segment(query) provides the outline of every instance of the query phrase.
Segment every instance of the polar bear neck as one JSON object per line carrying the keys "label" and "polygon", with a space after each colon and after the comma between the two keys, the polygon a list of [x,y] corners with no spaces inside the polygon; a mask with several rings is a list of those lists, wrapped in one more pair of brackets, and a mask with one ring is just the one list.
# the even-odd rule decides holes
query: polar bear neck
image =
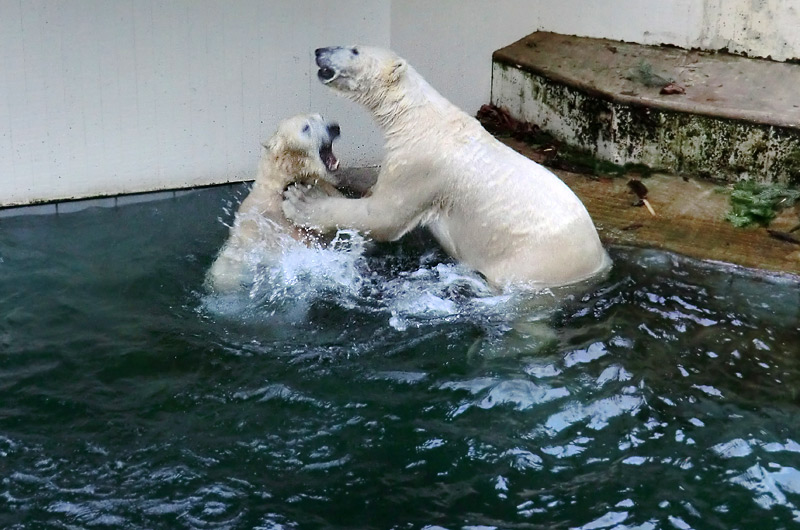
{"label": "polar bear neck", "polygon": [[[440,94],[417,72],[412,67],[408,66],[407,71],[396,83],[361,94],[354,99],[368,108],[388,139],[400,134],[411,127],[417,127],[424,115],[431,112],[454,115],[462,112]],[[431,120],[422,120],[423,124]]]}

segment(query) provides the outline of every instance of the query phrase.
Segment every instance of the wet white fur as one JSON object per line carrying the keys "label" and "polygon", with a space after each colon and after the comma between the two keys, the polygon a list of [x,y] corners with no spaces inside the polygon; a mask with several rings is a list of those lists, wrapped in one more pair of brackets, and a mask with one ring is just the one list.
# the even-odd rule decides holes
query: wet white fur
{"label": "wet white fur", "polygon": [[337,74],[327,85],[369,109],[385,134],[387,154],[370,196],[361,199],[329,198],[292,189],[283,205],[286,216],[298,224],[324,230],[352,227],[380,240],[396,240],[418,225],[427,226],[447,253],[483,274],[495,286],[522,284],[533,287],[565,285],[588,279],[608,269],[611,261],[601,244],[591,218],[577,196],[554,174],[496,140],[474,119],[446,100],[401,58],[388,50],[358,46],[358,56],[349,48],[337,48],[323,59]]}
{"label": "wet white fur", "polygon": [[[294,245],[299,241],[308,244],[313,236],[289,222],[283,214],[281,207],[283,190],[293,182],[312,184],[326,194],[339,195],[331,183],[325,181],[331,177],[319,156],[320,145],[328,138],[327,122],[318,114],[297,115],[281,122],[275,134],[265,143],[254,182],[250,192],[237,211],[228,237],[207,274],[207,282],[212,289],[218,292],[227,292],[239,289],[245,284],[252,280],[252,269],[255,264],[267,265],[276,262],[287,245]],[[308,131],[302,131],[307,124]]]}

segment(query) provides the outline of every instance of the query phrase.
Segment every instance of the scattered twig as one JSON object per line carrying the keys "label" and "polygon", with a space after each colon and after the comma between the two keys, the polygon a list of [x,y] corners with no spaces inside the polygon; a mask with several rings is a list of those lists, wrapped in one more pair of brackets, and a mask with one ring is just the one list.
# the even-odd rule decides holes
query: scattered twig
{"label": "scattered twig", "polygon": [[798,245],[800,245],[800,239],[790,233],[771,229],[767,229],[767,233],[772,237],[776,239]]}

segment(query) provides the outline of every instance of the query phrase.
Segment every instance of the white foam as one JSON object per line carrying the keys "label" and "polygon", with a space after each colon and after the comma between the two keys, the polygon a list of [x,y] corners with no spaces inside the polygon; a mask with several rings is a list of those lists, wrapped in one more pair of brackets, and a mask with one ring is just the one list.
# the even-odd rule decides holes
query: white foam
{"label": "white foam", "polygon": [[[251,282],[249,288],[229,293],[208,293],[202,300],[203,309],[215,315],[236,317],[241,315],[271,317],[281,315],[297,320],[302,318],[313,300],[323,298],[334,298],[346,307],[352,307],[363,284],[362,277],[364,238],[352,231],[340,231],[328,247],[316,246],[308,247],[293,241],[289,244],[283,244],[279,254],[275,256],[275,249],[252,249],[243,258]],[[264,258],[264,253],[272,253],[269,260]]]}
{"label": "white foam", "polygon": [[203,309],[213,314],[232,317],[281,318],[294,322],[303,321],[313,303],[323,301],[345,309],[355,309],[383,316],[391,327],[400,331],[442,322],[471,321],[482,323],[492,321],[506,322],[515,316],[521,293],[496,292],[475,272],[457,263],[438,263],[434,252],[419,256],[416,267],[406,265],[401,271],[388,266],[392,257],[366,256],[367,241],[355,231],[341,230],[329,245],[308,247],[300,244],[286,245],[278,260],[265,265],[264,260],[257,252],[247,258],[249,267],[254,271],[252,286],[234,294],[209,294],[203,297]]}

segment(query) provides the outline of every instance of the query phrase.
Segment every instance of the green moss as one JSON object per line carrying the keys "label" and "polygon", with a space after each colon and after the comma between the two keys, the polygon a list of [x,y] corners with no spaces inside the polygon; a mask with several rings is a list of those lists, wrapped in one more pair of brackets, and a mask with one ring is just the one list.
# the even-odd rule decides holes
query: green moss
{"label": "green moss", "polygon": [[790,179],[794,182],[800,181],[800,148],[796,148],[790,152],[784,160],[786,171]]}
{"label": "green moss", "polygon": [[[588,93],[542,75],[530,74],[526,80],[515,87],[521,102],[534,102],[544,115],[560,116],[570,131],[563,133],[576,148],[571,148],[546,137],[541,137],[530,143],[536,149],[556,143],[557,154],[545,153],[551,159],[547,163],[564,169],[601,175],[620,175],[635,171],[645,176],[657,171],[697,176],[714,181],[734,181],[744,176],[753,176],[762,181],[778,181],[800,186],[800,134],[793,128],[760,125],[739,120],[727,119],[654,108],[642,105],[620,103],[599,93]],[[619,150],[619,159],[641,161],[639,166],[622,166],[596,159],[598,145],[615,145]],[[641,82],[652,80],[655,74],[647,63],[640,63],[636,70]],[[496,64],[504,70],[513,67],[502,63]]]}
{"label": "green moss", "polygon": [[[660,171],[704,177],[716,181],[734,181],[744,176],[757,176],[758,180],[777,181],[800,185],[800,134],[795,127],[781,127],[755,123],[742,119],[731,119],[666,109],[618,101],[613,96],[549,78],[545,75],[527,72],[525,82],[520,84],[519,99],[540,108],[543,115],[556,115],[563,120],[556,124],[545,123],[544,126],[570,127],[562,134],[582,149],[595,154],[597,145],[615,145],[620,150],[619,157],[625,160],[637,160]],[[590,155],[568,153],[562,145],[559,157],[576,166],[578,170],[606,174],[620,174],[624,171],[617,166],[592,162]],[[657,84],[665,80],[647,61],[640,61],[631,72],[623,72],[643,84]],[[504,70],[514,65],[499,64]]]}
{"label": "green moss", "polygon": [[747,180],[735,184],[730,196],[731,209],[726,216],[727,220],[739,228],[755,224],[766,226],[776,217],[779,210],[793,205],[800,197],[800,190],[790,188],[780,184],[761,184],[751,180]]}
{"label": "green moss", "polygon": [[651,64],[643,59],[639,61],[636,67],[629,72],[626,78],[635,82],[637,82],[649,87],[663,87],[672,81],[672,79],[654,72],[652,64]]}
{"label": "green moss", "polygon": [[588,151],[556,141],[544,132],[538,139],[538,143],[530,143],[531,147],[551,153],[550,158],[545,161],[546,165],[573,172],[601,176],[620,177],[630,174],[635,174],[646,178],[659,171],[645,164],[639,163],[629,163],[622,165],[598,158]]}
{"label": "green moss", "polygon": [[757,159],[760,156],[767,152],[768,148],[768,143],[762,140],[754,142],[752,146],[751,145],[752,155],[753,159]]}

